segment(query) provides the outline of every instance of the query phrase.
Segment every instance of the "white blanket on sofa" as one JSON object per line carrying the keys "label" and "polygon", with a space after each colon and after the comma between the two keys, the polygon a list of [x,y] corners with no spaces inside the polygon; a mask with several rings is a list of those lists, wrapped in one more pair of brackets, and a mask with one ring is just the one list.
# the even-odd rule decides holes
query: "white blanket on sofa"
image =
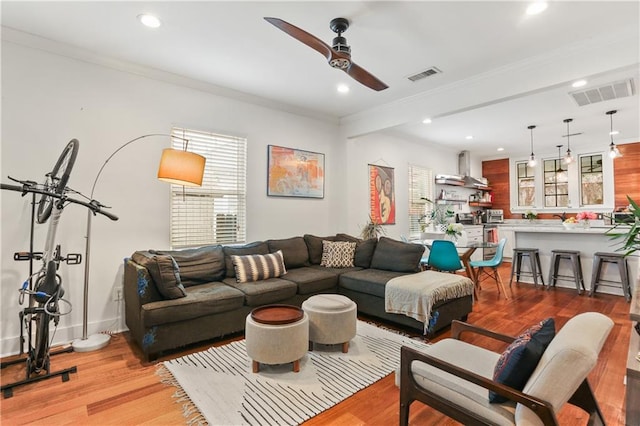
{"label": "white blanket on sofa", "polygon": [[385,311],[389,313],[403,314],[424,323],[427,331],[433,305],[438,302],[461,297],[473,294],[473,283],[471,279],[460,275],[433,271],[424,271],[419,273],[396,277],[387,282],[385,289]]}

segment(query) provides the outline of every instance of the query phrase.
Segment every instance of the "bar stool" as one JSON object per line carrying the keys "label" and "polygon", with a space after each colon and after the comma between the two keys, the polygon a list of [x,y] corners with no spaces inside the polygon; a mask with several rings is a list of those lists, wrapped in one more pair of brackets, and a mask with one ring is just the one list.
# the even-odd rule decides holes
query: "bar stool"
{"label": "bar stool", "polygon": [[[617,285],[603,284],[601,283],[613,283],[621,285],[626,301],[630,302],[631,298],[629,278],[627,264],[624,254],[618,253],[596,252],[594,255],[591,283],[591,287],[589,296],[593,296],[597,289],[598,285],[613,287],[618,287]],[[601,275],[603,263],[617,263],[620,281],[608,280],[601,279]]]}
{"label": "bar stool", "polygon": [[[548,283],[549,281],[548,290],[551,286],[555,287],[557,279],[564,280],[574,280],[578,291],[578,294],[581,294],[583,288],[586,292],[582,272],[582,268],[580,255],[580,251],[570,250],[557,250],[551,250],[552,254]],[[571,263],[572,275],[559,275],[558,273],[560,261],[563,259],[570,260]]]}
{"label": "bar stool", "polygon": [[[532,277],[535,285],[538,286],[538,278],[539,276],[543,286],[545,285],[542,272],[539,254],[539,250],[536,248],[513,248],[513,257],[509,287],[511,287],[513,279],[514,273],[516,274],[516,282],[520,282],[520,276],[523,275]],[[522,259],[525,255],[529,258],[530,271],[521,271]]]}

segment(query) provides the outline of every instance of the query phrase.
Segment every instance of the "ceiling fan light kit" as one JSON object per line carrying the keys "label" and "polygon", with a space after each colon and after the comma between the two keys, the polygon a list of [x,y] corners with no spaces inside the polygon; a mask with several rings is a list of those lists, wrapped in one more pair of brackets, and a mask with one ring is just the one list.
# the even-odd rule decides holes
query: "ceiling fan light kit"
{"label": "ceiling fan light kit", "polygon": [[360,83],[374,90],[380,91],[389,87],[380,80],[356,64],[351,59],[351,49],[342,33],[348,29],[350,22],[344,18],[334,18],[330,23],[330,29],[338,35],[333,40],[332,46],[330,46],[315,36],[281,19],[272,17],[264,17],[265,20],[289,35],[320,53],[326,58],[330,66],[344,71],[351,77]]}

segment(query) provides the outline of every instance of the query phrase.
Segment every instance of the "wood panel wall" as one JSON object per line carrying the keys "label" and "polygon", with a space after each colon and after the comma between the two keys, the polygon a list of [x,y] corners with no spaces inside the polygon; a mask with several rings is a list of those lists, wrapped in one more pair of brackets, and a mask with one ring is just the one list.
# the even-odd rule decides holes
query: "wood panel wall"
{"label": "wood panel wall", "polygon": [[[619,149],[623,156],[614,160],[614,178],[615,204],[616,208],[622,208],[628,206],[627,195],[640,204],[640,142],[626,144],[618,145]],[[500,159],[482,162],[482,174],[488,181],[493,190],[493,209],[503,209],[505,219],[521,219],[521,214],[511,215],[510,210],[510,190],[509,167],[509,159]],[[549,219],[553,218],[552,214],[539,214],[538,219]]]}
{"label": "wood panel wall", "polygon": [[511,218],[510,209],[510,197],[509,158],[487,161],[482,162],[482,176],[488,179],[489,186],[492,188],[492,194],[493,198],[492,203],[492,209],[503,209],[505,218]]}
{"label": "wood panel wall", "polygon": [[615,203],[616,209],[625,207],[629,204],[627,200],[627,194],[636,202],[640,202],[640,142],[618,145],[618,147],[623,156],[614,160],[614,174],[615,196]]}

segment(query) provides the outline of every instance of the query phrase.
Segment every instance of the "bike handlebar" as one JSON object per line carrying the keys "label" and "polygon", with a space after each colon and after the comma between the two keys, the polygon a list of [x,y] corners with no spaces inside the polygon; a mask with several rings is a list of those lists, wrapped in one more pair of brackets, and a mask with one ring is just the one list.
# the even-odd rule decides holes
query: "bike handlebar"
{"label": "bike handlebar", "polygon": [[34,187],[32,182],[26,181],[22,186],[5,184],[4,183],[0,184],[0,189],[5,190],[10,190],[22,193],[23,197],[27,193],[34,193],[49,196],[60,200],[63,202],[67,202],[81,205],[91,210],[94,214],[99,213],[114,221],[118,220],[117,216],[103,210],[103,206],[96,200],[92,200],[88,203],[77,199],[70,198],[64,194],[58,194]]}

